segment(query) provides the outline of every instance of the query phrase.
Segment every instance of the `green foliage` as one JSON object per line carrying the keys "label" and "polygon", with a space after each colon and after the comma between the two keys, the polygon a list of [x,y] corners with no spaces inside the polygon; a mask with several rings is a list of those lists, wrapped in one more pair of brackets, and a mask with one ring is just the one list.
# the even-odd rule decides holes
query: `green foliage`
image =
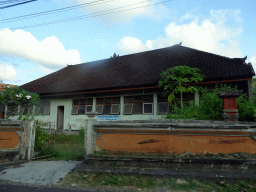
{"label": "green foliage", "polygon": [[85,132],[85,128],[83,127],[82,126],[79,130],[79,138],[80,136],[83,140],[84,138]]}
{"label": "green foliage", "polygon": [[[6,90],[0,92],[0,104],[3,103],[7,106],[6,116],[7,120],[10,116],[14,116],[14,112],[18,111],[17,107],[13,107],[13,106],[18,105],[26,108],[35,105],[39,104],[40,100],[39,95],[35,93],[29,92],[28,91],[16,86],[12,88],[9,87],[9,85],[4,85],[6,86],[1,86]],[[29,113],[25,118],[24,120],[34,120],[34,116],[31,116]],[[22,118],[22,114],[19,116],[19,120],[23,119]],[[32,117],[32,119],[29,119],[29,117]]]}
{"label": "green foliage", "polygon": [[34,145],[34,149],[37,150],[41,150],[44,146],[45,142],[46,142],[50,141],[50,137],[49,134],[45,133],[41,130],[40,131],[41,126],[37,126],[36,129],[35,141]]}
{"label": "green foliage", "polygon": [[[194,101],[191,101],[189,106],[185,108],[182,112],[179,108],[174,106],[174,112],[177,114],[167,114],[166,117],[168,119],[181,119],[204,120],[222,120],[223,100],[224,99],[219,98],[217,94],[221,91],[224,92],[228,89],[226,84],[221,84],[221,86],[219,89],[218,86],[220,84],[216,84],[214,89],[210,92],[206,87],[205,89],[201,88],[202,93],[201,100],[199,106],[196,106]],[[247,96],[245,95],[247,94],[242,94],[241,96],[237,98],[237,105],[239,113],[239,121],[256,121],[256,105],[255,107],[256,100],[254,96],[253,100],[253,104],[249,101]],[[237,86],[233,87],[235,88],[231,88],[231,91],[237,91]],[[254,95],[256,94],[255,90]]]}
{"label": "green foliage", "polygon": [[34,120],[35,115],[32,114],[34,113],[28,113],[24,115],[20,114],[19,115],[18,120],[30,121]]}
{"label": "green foliage", "polygon": [[[158,84],[159,87],[163,87],[163,96],[165,96],[169,95],[168,100],[171,103],[174,97],[174,92],[176,93],[180,92],[181,98],[181,108],[183,111],[183,107],[182,94],[184,92],[191,92],[198,91],[199,87],[195,86],[189,86],[189,84],[184,84],[186,83],[190,83],[194,81],[197,83],[203,80],[204,77],[205,76],[197,72],[201,71],[200,70],[196,68],[191,68],[187,66],[175,66],[177,67],[170,68],[160,74],[161,78],[161,79]],[[169,93],[172,92],[171,94]]]}
{"label": "green foliage", "polygon": [[237,105],[239,116],[239,120],[242,121],[252,121],[250,122],[256,121],[256,108],[255,104],[252,104],[249,100],[247,95],[246,94],[242,94],[237,100]]}

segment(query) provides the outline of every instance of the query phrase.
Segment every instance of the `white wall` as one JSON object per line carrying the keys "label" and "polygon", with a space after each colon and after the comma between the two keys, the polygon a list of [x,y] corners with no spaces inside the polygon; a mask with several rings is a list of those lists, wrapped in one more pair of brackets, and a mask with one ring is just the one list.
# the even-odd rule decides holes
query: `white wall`
{"label": "white wall", "polygon": [[[85,127],[85,120],[87,119],[87,115],[71,115],[72,106],[72,102],[73,98],[72,99],[68,99],[64,98],[66,99],[40,99],[43,101],[50,101],[50,115],[38,116],[35,117],[36,120],[38,120],[46,122],[50,121],[52,122],[56,122],[56,128],[57,126],[57,110],[58,106],[64,106],[64,123],[63,129],[68,131],[71,126],[71,130],[78,130],[82,127]],[[124,96],[128,96],[128,94],[122,95],[120,97],[120,105],[121,103],[119,118],[118,120],[146,120],[161,119],[162,117],[161,115],[157,115],[157,93],[152,93],[153,95],[153,103],[154,101],[153,108],[154,114],[150,115],[146,114],[136,115],[123,115],[122,112],[124,108]],[[96,97],[94,97],[93,100],[93,110],[95,110],[96,101]],[[195,101],[199,100],[198,95],[198,93],[195,93]],[[15,117],[10,117],[10,119],[16,119],[19,117],[17,116],[13,116]],[[110,97],[113,95],[107,95],[109,96],[104,96],[106,97]],[[74,97],[74,99],[79,99],[79,97]],[[141,94],[132,94],[135,95],[143,95]],[[147,95],[149,94],[144,94]]]}

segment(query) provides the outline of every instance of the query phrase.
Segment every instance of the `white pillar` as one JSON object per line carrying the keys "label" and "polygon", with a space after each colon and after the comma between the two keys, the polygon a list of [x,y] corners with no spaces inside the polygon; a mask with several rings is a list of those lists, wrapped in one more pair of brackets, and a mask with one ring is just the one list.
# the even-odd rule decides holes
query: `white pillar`
{"label": "white pillar", "polygon": [[157,99],[157,93],[154,93],[153,96],[153,107],[154,115],[154,119],[156,119],[157,115],[157,104],[158,106]]}
{"label": "white pillar", "polygon": [[7,119],[7,112],[8,108],[6,104],[5,106],[5,110],[4,119]]}
{"label": "white pillar", "polygon": [[122,120],[122,116],[124,111],[124,95],[121,95],[120,98],[120,116],[119,120]]}
{"label": "white pillar", "polygon": [[93,97],[93,108],[92,112],[96,112],[96,97]]}
{"label": "white pillar", "polygon": [[[247,80],[248,90],[248,96],[250,101],[252,102],[253,100],[252,94],[251,81],[253,80]],[[242,92],[242,94],[243,94],[243,93]]]}
{"label": "white pillar", "polygon": [[194,92],[194,97],[195,105],[199,106],[199,92]]}
{"label": "white pillar", "polygon": [[93,154],[95,149],[95,140],[94,136],[95,136],[93,128],[94,127],[94,123],[98,120],[96,119],[97,113],[95,112],[90,112],[89,114],[89,112],[85,114],[89,117],[88,118],[86,121],[87,121],[86,132],[84,142],[85,160],[87,156]]}

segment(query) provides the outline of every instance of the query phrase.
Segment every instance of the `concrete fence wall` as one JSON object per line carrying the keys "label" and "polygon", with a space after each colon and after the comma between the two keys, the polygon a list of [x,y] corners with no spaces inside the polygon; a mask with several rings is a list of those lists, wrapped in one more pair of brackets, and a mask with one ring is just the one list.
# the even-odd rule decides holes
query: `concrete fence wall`
{"label": "concrete fence wall", "polygon": [[256,123],[254,122],[249,123],[239,122],[234,122],[198,120],[160,120],[128,121],[102,122],[96,122],[96,113],[88,113],[87,127],[85,135],[85,157],[97,151],[107,150],[108,151],[137,152],[159,152],[180,153],[191,152],[198,154],[205,152],[231,154],[231,153],[242,152],[250,154],[256,153]]}
{"label": "concrete fence wall", "polygon": [[9,120],[0,120],[0,153],[2,157],[0,158],[10,157],[10,153],[12,157],[13,156],[11,160],[13,161],[20,160],[30,160],[34,152],[35,130],[35,128],[34,121]]}

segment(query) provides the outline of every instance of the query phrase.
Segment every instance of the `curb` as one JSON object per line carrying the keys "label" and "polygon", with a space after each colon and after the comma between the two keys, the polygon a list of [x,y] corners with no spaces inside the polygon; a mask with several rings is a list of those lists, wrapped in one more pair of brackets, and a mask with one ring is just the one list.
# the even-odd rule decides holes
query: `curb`
{"label": "curb", "polygon": [[100,167],[88,166],[84,164],[81,164],[76,167],[72,170],[73,172],[84,173],[105,173],[116,174],[133,175],[138,174],[144,176],[162,177],[173,178],[182,178],[191,177],[197,179],[213,181],[221,181],[225,180],[230,182],[233,183],[243,180],[244,181],[255,181],[256,179],[256,174],[253,172],[245,172],[223,171],[211,171],[189,170],[175,170],[153,169],[143,169],[137,168],[133,169],[127,168],[114,168]]}
{"label": "curb", "polygon": [[89,156],[84,160],[86,161],[90,160],[91,161],[95,160],[100,161],[124,161],[128,162],[133,161],[155,162],[178,163],[191,163],[210,164],[249,164],[256,165],[256,159],[244,159],[240,160],[234,159],[205,159],[185,158],[187,159],[178,158],[158,157],[119,157],[101,156]]}
{"label": "curb", "polygon": [[30,162],[27,160],[20,160],[16,161],[13,161],[0,163],[0,168],[4,168],[11,165],[18,165],[23,163]]}

